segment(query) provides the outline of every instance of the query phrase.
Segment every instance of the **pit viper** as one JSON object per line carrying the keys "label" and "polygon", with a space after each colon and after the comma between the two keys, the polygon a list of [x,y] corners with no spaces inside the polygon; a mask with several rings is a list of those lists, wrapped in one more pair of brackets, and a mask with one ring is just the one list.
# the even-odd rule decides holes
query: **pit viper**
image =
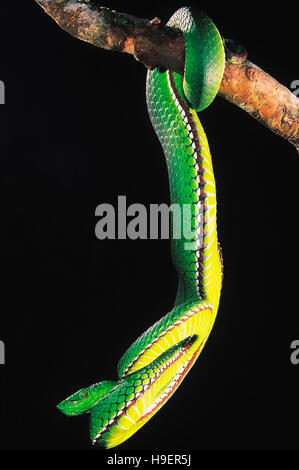
{"label": "pit viper", "polygon": [[[186,52],[184,76],[169,70],[154,69],[147,74],[146,93],[148,112],[155,131],[162,145],[168,168],[171,202],[182,208],[189,207],[191,226],[188,239],[184,236],[171,239],[173,262],[178,274],[178,291],[173,309],[142,334],[129,348],[118,362],[118,381],[103,381],[80,390],[59,404],[58,409],[69,417],[90,412],[90,436],[92,443],[105,448],[112,448],[124,442],[153,417],[175,392],[199,356],[208,338],[214,323],[218,309],[222,284],[222,258],[217,236],[216,215],[216,191],[212,162],[208,142],[197,114],[211,104],[218,92],[224,71],[225,57],[222,38],[211,19],[202,12],[185,7],[178,10],[168,22],[168,26],[179,29],[184,36]],[[172,217],[172,227],[185,221],[183,209],[179,218]]]}

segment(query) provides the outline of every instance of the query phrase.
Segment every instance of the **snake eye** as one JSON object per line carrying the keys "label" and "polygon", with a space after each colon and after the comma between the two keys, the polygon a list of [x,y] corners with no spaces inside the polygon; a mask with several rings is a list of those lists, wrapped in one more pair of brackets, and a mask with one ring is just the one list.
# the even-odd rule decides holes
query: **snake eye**
{"label": "snake eye", "polygon": [[80,398],[83,399],[87,398],[88,396],[88,391],[86,390],[82,390],[80,393]]}

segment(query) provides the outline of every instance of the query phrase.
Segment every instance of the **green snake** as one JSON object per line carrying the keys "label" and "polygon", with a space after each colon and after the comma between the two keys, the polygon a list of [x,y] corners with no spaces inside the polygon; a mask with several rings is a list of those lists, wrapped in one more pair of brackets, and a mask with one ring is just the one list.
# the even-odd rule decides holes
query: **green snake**
{"label": "green snake", "polygon": [[[107,448],[115,447],[125,441],[154,416],[173,394],[196,361],[206,342],[213,326],[218,308],[222,283],[222,259],[217,237],[216,216],[216,195],[214,175],[208,141],[196,113],[208,107],[218,93],[224,70],[225,58],[222,38],[210,18],[201,12],[195,12],[185,7],[177,11],[169,21],[168,26],[180,29],[184,36],[186,51],[184,76],[169,70],[156,69],[148,72],[146,90],[148,111],[155,131],[164,150],[169,175],[171,202],[183,207],[187,205],[191,208],[191,238],[172,238],[172,252],[173,262],[178,274],[178,291],[173,309],[141,335],[122,356],[118,365],[118,381],[104,381],[80,390],[59,404],[58,409],[69,417],[90,412],[90,436],[92,443]],[[186,250],[186,241],[190,242]]]}

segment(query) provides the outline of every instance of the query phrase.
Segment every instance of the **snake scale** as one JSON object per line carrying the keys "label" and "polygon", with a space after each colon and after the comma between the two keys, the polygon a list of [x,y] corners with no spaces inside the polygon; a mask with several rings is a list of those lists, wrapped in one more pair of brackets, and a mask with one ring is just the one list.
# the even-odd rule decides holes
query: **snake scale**
{"label": "snake scale", "polygon": [[169,70],[164,71],[157,69],[148,72],[146,89],[147,103],[150,118],[164,151],[169,175],[171,202],[181,206],[188,205],[191,209],[191,244],[186,250],[186,238],[172,239],[172,257],[179,279],[177,295],[173,309],[138,338],[123,355],[118,364],[118,381],[104,381],[80,390],[59,404],[58,409],[69,417],[90,412],[90,436],[92,443],[107,448],[115,447],[125,441],[154,416],[173,394],[196,361],[208,338],[214,323],[218,308],[222,283],[222,261],[217,237],[216,214],[216,195],[214,174],[208,142],[197,113],[210,105],[217,93],[223,76],[225,59],[222,39],[212,20],[203,13],[184,7],[177,11],[167,25],[180,29],[185,37],[186,53],[184,77]]}

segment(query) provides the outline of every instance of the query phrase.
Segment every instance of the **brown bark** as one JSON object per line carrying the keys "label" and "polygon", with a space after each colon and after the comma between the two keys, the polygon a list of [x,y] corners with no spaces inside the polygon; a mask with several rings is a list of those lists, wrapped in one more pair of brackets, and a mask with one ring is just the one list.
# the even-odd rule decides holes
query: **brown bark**
{"label": "brown bark", "polygon": [[[113,11],[106,8],[97,6],[92,0],[35,0],[65,31],[79,39],[105,49],[132,54],[149,69],[159,67],[172,70],[182,74],[184,70],[185,52],[184,40],[181,31],[165,26],[158,17],[151,21],[134,17],[130,15]],[[299,150],[299,99],[286,88],[258,67],[246,59],[246,51],[237,48],[235,53],[235,45],[228,41],[226,45],[226,65],[219,95],[241,108],[271,130],[289,141]]]}

